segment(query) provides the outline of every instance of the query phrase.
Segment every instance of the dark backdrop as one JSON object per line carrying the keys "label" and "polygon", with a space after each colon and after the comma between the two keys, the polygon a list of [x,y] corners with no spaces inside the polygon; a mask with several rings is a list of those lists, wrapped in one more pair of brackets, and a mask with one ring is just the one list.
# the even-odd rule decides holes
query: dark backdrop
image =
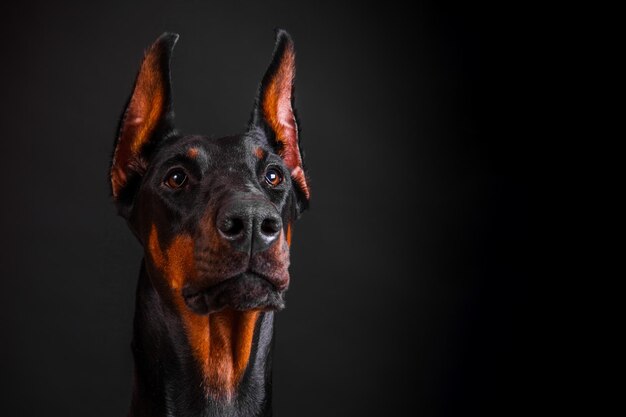
{"label": "dark backdrop", "polygon": [[525,85],[513,74],[523,64],[510,59],[520,46],[514,34],[515,11],[471,4],[463,7],[414,3],[411,10],[385,2],[367,3],[225,2],[66,3],[49,1],[1,4],[1,177],[0,326],[0,411],[3,415],[121,416],[127,411],[131,389],[131,327],[141,250],[110,202],[107,176],[117,120],[130,90],[144,50],[163,30],[181,33],[172,64],[177,125],[183,132],[222,135],[241,131],[247,121],[256,89],[273,49],[273,27],[285,27],[294,37],[298,52],[297,100],[312,191],[311,209],[295,227],[288,308],[277,318],[274,400],[276,416],[508,415],[530,409],[537,396],[533,378],[526,281],[527,178],[524,146],[508,117],[517,109],[510,98]]}

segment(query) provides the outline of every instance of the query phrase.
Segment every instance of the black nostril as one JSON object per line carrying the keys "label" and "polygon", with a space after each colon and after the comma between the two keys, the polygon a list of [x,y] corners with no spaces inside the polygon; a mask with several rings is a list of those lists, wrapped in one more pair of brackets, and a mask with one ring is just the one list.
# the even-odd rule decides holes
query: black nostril
{"label": "black nostril", "polygon": [[224,236],[228,238],[236,238],[243,234],[244,228],[244,223],[241,219],[237,218],[227,218],[220,223],[219,230]]}
{"label": "black nostril", "polygon": [[235,201],[230,201],[224,204],[220,209],[215,220],[216,229],[221,239],[227,241],[229,246],[233,249],[240,252],[249,253],[251,256],[266,250],[276,242],[281,235],[282,227],[282,220],[274,206],[265,201],[248,196]]}
{"label": "black nostril", "polygon": [[272,218],[267,218],[262,221],[261,226],[260,228],[262,233],[265,235],[271,236],[277,234],[280,230],[281,224],[280,226],[280,221]]}

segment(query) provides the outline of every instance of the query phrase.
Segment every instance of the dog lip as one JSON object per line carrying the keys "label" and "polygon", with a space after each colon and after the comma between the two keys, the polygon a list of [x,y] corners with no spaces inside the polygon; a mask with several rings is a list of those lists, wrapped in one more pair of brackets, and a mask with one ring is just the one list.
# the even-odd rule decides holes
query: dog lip
{"label": "dog lip", "polygon": [[191,285],[186,285],[182,290],[181,294],[187,307],[196,314],[204,315],[219,311],[229,307],[241,311],[259,309],[263,311],[281,311],[284,307],[284,295],[286,288],[280,289],[272,282],[271,278],[252,270],[247,270],[207,287],[195,288]]}
{"label": "dog lip", "polygon": [[264,275],[251,269],[249,269],[242,274],[245,274],[252,275],[262,279],[269,283],[275,291],[279,291],[279,290],[276,286],[271,280],[271,279]]}
{"label": "dog lip", "polygon": [[252,269],[247,269],[247,270],[224,279],[217,283],[209,286],[198,289],[192,287],[188,285],[182,289],[182,294],[183,298],[188,299],[192,299],[206,293],[210,292],[227,283],[234,279],[243,275],[251,275],[261,279],[265,281],[270,284],[275,291],[279,292],[281,290],[277,288],[270,278]]}

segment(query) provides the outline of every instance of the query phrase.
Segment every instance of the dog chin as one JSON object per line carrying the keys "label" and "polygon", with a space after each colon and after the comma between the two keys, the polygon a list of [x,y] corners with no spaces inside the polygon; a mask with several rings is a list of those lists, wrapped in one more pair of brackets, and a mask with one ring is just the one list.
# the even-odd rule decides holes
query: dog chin
{"label": "dog chin", "polygon": [[281,311],[285,306],[284,295],[285,291],[277,291],[273,284],[261,276],[250,272],[246,272],[226,280],[203,291],[194,291],[189,288],[185,288],[182,294],[186,304],[195,314],[206,315],[228,308],[239,311],[259,310],[264,311]]}

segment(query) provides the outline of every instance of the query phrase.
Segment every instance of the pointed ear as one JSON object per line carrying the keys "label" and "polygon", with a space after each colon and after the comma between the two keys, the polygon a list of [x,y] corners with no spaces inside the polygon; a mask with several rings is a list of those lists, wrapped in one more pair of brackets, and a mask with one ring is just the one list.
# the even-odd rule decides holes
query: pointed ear
{"label": "pointed ear", "polygon": [[173,117],[170,78],[170,61],[173,49],[179,36],[171,33],[163,33],[146,52],[139,72],[136,79],[133,91],[126,108],[121,118],[111,166],[110,177],[113,197],[120,208],[132,199],[132,186],[146,172],[148,155],[159,140],[173,131]]}
{"label": "pointed ear", "polygon": [[290,171],[292,179],[304,200],[304,204],[307,205],[310,195],[304,170],[299,141],[299,130],[294,105],[295,53],[294,45],[290,36],[286,31],[279,29],[276,34],[276,42],[272,60],[260,86],[252,119],[252,127],[259,127],[266,132],[270,144],[282,158]]}

